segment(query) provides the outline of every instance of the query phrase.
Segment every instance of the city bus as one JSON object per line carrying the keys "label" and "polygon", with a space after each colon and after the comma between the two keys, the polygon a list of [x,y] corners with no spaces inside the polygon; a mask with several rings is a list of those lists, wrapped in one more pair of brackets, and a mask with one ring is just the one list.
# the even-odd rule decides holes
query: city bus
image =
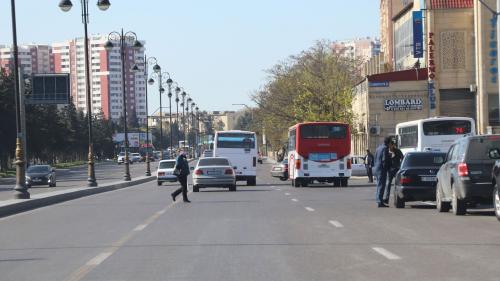
{"label": "city bus", "polygon": [[256,186],[256,169],[258,154],[256,142],[257,140],[255,132],[234,130],[229,131],[217,131],[215,134],[213,152],[214,157],[224,157],[229,159],[231,163],[235,168],[236,177],[236,181],[246,181],[248,186]]}
{"label": "city bus", "polygon": [[307,186],[315,181],[333,183],[333,186],[347,186],[351,173],[350,152],[351,154],[350,129],[348,124],[336,122],[311,122],[309,123],[300,123],[293,126],[289,129],[288,160],[289,166],[289,177],[294,187]]}
{"label": "city bus", "polygon": [[405,155],[407,152],[418,151],[432,151],[447,152],[453,142],[457,139],[462,137],[476,134],[475,124],[474,119],[466,117],[434,117],[432,118],[422,119],[396,124],[396,138],[400,149]]}

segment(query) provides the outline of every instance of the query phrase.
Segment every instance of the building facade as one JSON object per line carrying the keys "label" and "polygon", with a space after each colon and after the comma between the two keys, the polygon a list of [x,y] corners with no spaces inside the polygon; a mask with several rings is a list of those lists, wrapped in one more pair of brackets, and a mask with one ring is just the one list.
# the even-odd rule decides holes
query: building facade
{"label": "building facade", "polygon": [[[53,55],[51,46],[47,45],[41,45],[31,44],[29,45],[22,45],[18,46],[19,65],[23,74],[30,75],[33,73],[53,73],[54,71]],[[3,68],[9,71],[14,67],[13,52],[12,46],[0,45],[0,68]]]}

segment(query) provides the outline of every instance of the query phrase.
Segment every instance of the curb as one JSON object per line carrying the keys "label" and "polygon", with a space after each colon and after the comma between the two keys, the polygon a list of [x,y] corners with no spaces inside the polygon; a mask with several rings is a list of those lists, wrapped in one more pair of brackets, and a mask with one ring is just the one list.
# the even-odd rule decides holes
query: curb
{"label": "curb", "polygon": [[156,176],[152,176],[146,177],[144,176],[129,182],[120,182],[95,187],[76,188],[60,191],[49,192],[35,195],[30,199],[14,199],[2,201],[0,203],[0,218],[16,214],[47,206],[97,194],[121,189],[137,185],[156,180]]}

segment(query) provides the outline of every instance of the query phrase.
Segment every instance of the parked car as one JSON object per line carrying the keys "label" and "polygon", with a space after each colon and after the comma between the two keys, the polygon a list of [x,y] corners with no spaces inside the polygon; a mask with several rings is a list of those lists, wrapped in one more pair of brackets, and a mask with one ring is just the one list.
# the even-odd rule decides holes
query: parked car
{"label": "parked car", "polygon": [[500,148],[500,135],[484,135],[482,136],[473,136],[465,137],[454,142],[449,150],[447,154],[446,161],[441,167],[437,176],[438,179],[436,191],[436,204],[439,212],[448,212],[450,207],[455,215],[465,215],[468,206],[473,206],[478,203],[486,203],[490,204],[494,185],[492,184],[491,173],[496,160],[490,158],[490,151],[494,148]]}
{"label": "parked car", "polygon": [[157,184],[158,186],[162,185],[163,182],[175,182],[178,180],[177,176],[173,174],[175,167],[176,160],[172,159],[168,160],[161,160],[159,163],[157,170]]}
{"label": "parked car", "polygon": [[[125,152],[120,152],[117,158],[117,163],[119,164],[123,164],[125,161]],[[133,162],[131,158],[131,157],[130,153],[128,156],[129,160],[129,164],[133,164]]]}
{"label": "parked car", "polygon": [[496,217],[500,222],[500,189],[499,185],[500,177],[500,148],[494,148],[490,150],[489,154],[490,158],[496,160],[492,170],[493,195],[493,200],[492,200]]}
{"label": "parked car", "polygon": [[362,156],[353,156],[351,159],[351,169],[352,167],[351,174],[353,176],[367,176],[367,173],[366,168],[364,164],[364,157]]}
{"label": "parked car", "polygon": [[394,206],[397,208],[405,208],[405,202],[416,201],[434,201],[436,196],[436,186],[437,180],[436,176],[439,169],[446,159],[446,153],[438,152],[408,152],[404,158],[400,169],[395,177],[394,190],[393,196],[394,200]]}
{"label": "parked car", "polygon": [[26,171],[25,183],[28,188],[34,185],[47,185],[50,187],[56,187],[56,176],[55,169],[48,165],[31,165]]}
{"label": "parked car", "polygon": [[224,187],[229,188],[230,191],[236,191],[236,179],[234,169],[230,162],[227,158],[219,157],[209,157],[200,159],[194,169],[193,178],[193,191],[198,193],[200,188],[211,187]]}
{"label": "parked car", "polygon": [[142,161],[142,157],[140,153],[132,153],[130,154],[131,160],[132,162],[137,163]]}
{"label": "parked car", "polygon": [[284,181],[288,180],[289,176],[288,171],[288,159],[284,159],[283,161],[272,166],[271,171],[271,175],[272,177],[276,177],[283,181]]}

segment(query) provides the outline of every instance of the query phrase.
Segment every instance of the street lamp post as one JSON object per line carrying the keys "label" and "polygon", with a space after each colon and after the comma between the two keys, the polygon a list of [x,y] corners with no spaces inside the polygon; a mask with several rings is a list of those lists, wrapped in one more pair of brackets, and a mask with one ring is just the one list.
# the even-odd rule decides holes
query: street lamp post
{"label": "street lamp post", "polygon": [[193,151],[195,154],[196,148],[196,134],[195,119],[194,110],[195,104],[193,101],[191,104],[191,128],[193,135],[194,138],[192,138],[193,144]]}
{"label": "street lamp post", "polygon": [[169,105],[169,117],[170,137],[170,147],[169,158],[172,158],[173,140],[173,132],[172,127],[173,129],[172,120],[172,88],[173,80],[169,77],[167,80],[168,91]]}
{"label": "street lamp post", "polygon": [[[93,139],[92,116],[92,102],[91,91],[89,57],[89,49],[88,30],[87,26],[89,22],[89,15],[88,11],[89,5],[88,0],[81,0],[82,17],[82,21],[84,25],[84,39],[85,63],[86,85],[86,108],[87,112],[88,134],[88,141],[89,145],[88,150],[88,173],[87,186],[94,187],[98,185],[95,176],[94,156],[93,147]],[[73,7],[71,0],[61,0],[58,6],[59,6],[62,11],[67,12]],[[109,0],[98,0],[97,5],[99,9],[103,11],[107,10],[110,6]]]}
{"label": "street lamp post", "polygon": [[159,92],[160,104],[160,157],[162,161],[164,159],[163,140],[163,115],[162,98],[162,94],[166,91],[163,87],[163,82],[164,78],[168,83],[169,79],[171,82],[170,75],[168,72],[161,72],[161,67],[157,64],[155,64],[153,68],[154,72],[152,77],[148,80],[148,85],[153,85],[155,82],[155,78],[157,79]]}
{"label": "street lamp post", "polygon": [[182,101],[181,105],[182,109],[182,118],[183,136],[183,146],[185,146],[186,138],[186,134],[185,117],[185,109],[184,104],[185,106],[185,101],[186,95],[187,95],[185,91],[182,91],[181,97],[182,95]]}
{"label": "street lamp post", "polygon": [[176,97],[175,101],[176,103],[176,116],[177,138],[177,144],[179,144],[180,138],[180,133],[179,116],[179,104],[180,98],[179,100],[179,95],[181,92],[182,87],[177,86],[175,89]]}
{"label": "street lamp post", "polygon": [[196,111],[196,119],[195,117],[196,123],[196,135],[195,139],[196,147],[197,154],[199,155],[199,145],[201,137],[200,135],[199,120],[199,108],[197,105],[195,109]]}
{"label": "street lamp post", "polygon": [[186,138],[188,149],[190,146],[190,123],[189,106],[192,101],[191,97],[187,97],[189,98],[185,101],[187,102],[186,107],[186,115],[187,121],[186,119],[187,129],[187,138]]}
{"label": "street lamp post", "polygon": [[105,44],[105,47],[108,52],[112,51],[114,45],[111,41],[119,41],[120,43],[119,47],[120,47],[121,58],[122,68],[122,76],[123,104],[122,102],[123,110],[124,129],[125,157],[124,161],[125,167],[124,181],[131,181],[129,162],[129,144],[128,135],[127,112],[127,98],[126,83],[125,79],[126,75],[125,68],[125,48],[128,40],[133,41],[133,47],[135,50],[139,50],[144,46],[139,42],[135,33],[131,31],[124,33],[123,29],[121,29],[121,33],[115,32],[117,31],[111,32],[108,36],[108,40]]}
{"label": "street lamp post", "polygon": [[23,146],[23,141],[21,123],[21,95],[20,91],[19,68],[18,54],[17,37],[16,15],[15,8],[15,0],[11,0],[12,33],[13,39],[13,46],[14,68],[13,72],[14,74],[14,89],[16,113],[16,147],[15,154],[16,162],[15,160],[16,168],[16,183],[14,189],[14,197],[17,199],[30,199],[30,194],[26,186],[25,180],[25,160]]}

